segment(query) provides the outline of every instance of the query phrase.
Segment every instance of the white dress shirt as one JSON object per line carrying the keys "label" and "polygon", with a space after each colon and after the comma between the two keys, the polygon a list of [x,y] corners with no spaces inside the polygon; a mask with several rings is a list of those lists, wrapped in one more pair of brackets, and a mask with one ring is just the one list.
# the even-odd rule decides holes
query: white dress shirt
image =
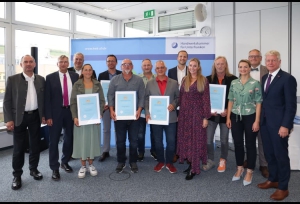
{"label": "white dress shirt", "polygon": [[[272,73],[272,75],[270,83],[271,84],[273,80],[276,76],[280,70],[280,68],[277,69],[277,70]],[[264,85],[264,91],[266,89],[266,85],[268,80],[267,80],[270,73],[268,73],[268,75]]]}
{"label": "white dress shirt", "polygon": [[251,69],[259,68],[258,69],[258,71],[254,70],[256,71],[251,71],[250,74],[253,79],[260,81],[260,65],[257,67],[251,67]]}
{"label": "white dress shirt", "polygon": [[28,83],[28,87],[26,100],[25,111],[32,111],[38,109],[37,97],[36,90],[34,84],[35,75],[33,74],[31,77],[27,76],[23,71],[23,77],[24,75],[25,79]]}
{"label": "white dress shirt", "polygon": [[183,78],[186,74],[186,65],[185,68],[182,70],[180,70],[177,65],[177,76],[179,87],[180,90],[181,83]]}

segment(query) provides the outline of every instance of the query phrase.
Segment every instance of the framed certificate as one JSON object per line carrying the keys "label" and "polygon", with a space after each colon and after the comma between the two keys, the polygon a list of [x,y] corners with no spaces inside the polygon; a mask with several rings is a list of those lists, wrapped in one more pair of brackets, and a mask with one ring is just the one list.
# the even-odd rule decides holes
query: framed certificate
{"label": "framed certificate", "polygon": [[169,102],[169,96],[150,96],[149,99],[149,110],[151,119],[149,120],[148,121],[149,124],[166,125],[170,124],[169,123],[169,112],[167,108],[168,108]]}
{"label": "framed certificate", "polygon": [[135,120],[136,118],[136,91],[116,91],[115,94],[115,111],[117,120]]}
{"label": "framed certificate", "polygon": [[108,103],[107,94],[109,86],[110,80],[101,80],[101,83],[100,81],[103,91],[103,92],[105,99],[105,105],[109,104]]}
{"label": "framed certificate", "polygon": [[216,112],[219,114],[223,112],[224,112],[225,109],[226,85],[210,84],[209,85],[210,93],[211,111],[212,113]]}
{"label": "framed certificate", "polygon": [[99,101],[99,97],[98,93],[94,93],[96,94],[83,94],[77,95],[77,99],[78,115],[79,125],[85,125],[101,123],[100,112]]}

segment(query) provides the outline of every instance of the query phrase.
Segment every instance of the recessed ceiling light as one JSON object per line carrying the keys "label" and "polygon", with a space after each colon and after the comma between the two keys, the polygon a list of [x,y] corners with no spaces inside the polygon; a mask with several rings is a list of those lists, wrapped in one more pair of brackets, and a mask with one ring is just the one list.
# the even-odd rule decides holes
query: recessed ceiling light
{"label": "recessed ceiling light", "polygon": [[111,12],[113,10],[104,8],[103,10],[107,12]]}

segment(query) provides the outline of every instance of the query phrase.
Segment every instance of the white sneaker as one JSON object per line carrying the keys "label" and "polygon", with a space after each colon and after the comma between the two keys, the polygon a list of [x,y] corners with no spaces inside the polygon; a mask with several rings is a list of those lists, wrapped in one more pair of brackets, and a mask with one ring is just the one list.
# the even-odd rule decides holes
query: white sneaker
{"label": "white sneaker", "polygon": [[90,166],[89,164],[89,171],[91,175],[92,176],[96,176],[97,175],[97,171],[95,167],[94,167],[92,163]]}
{"label": "white sneaker", "polygon": [[86,174],[87,169],[86,168],[85,166],[82,166],[79,171],[78,174],[78,178],[84,178]]}

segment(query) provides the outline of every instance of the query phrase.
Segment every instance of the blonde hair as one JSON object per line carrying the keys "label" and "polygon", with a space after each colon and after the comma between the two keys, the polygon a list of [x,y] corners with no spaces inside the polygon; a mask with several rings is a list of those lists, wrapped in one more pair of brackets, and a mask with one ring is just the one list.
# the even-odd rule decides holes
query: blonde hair
{"label": "blonde hair", "polygon": [[[199,59],[195,58],[193,58],[189,61],[189,65],[192,61],[196,62],[199,68],[199,70],[197,72],[197,89],[199,92],[203,92],[205,87],[206,81],[206,76],[205,78],[202,74],[202,70]],[[187,75],[184,79],[184,88],[185,92],[189,92],[190,84],[191,86],[192,77],[189,71],[188,70]]]}
{"label": "blonde hair", "polygon": [[224,59],[225,61],[225,74],[228,78],[229,77],[233,75],[229,72],[228,64],[227,60],[225,56],[218,56],[214,61],[212,66],[211,79],[215,79],[214,78],[216,74],[216,70],[215,63],[218,59]]}

